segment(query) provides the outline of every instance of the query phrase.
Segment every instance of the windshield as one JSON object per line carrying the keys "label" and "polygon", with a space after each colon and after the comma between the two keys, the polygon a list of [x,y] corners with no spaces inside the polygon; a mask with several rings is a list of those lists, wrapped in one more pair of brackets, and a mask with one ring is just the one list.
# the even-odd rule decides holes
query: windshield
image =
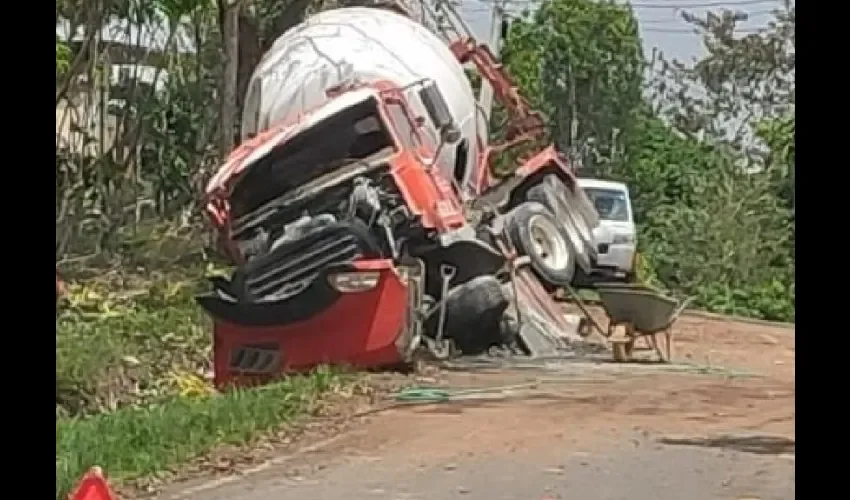
{"label": "windshield", "polygon": [[630,215],[628,199],[625,192],[619,190],[595,188],[584,188],[585,192],[592,202],[599,215],[600,219],[611,221],[626,222],[630,221]]}

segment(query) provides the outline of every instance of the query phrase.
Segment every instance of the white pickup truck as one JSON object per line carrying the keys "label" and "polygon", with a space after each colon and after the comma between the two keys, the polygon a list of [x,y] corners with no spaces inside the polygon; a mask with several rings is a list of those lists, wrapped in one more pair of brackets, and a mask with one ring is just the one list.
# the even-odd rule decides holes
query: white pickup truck
{"label": "white pickup truck", "polygon": [[587,178],[579,178],[578,183],[593,203],[599,216],[599,225],[592,231],[598,254],[591,277],[591,281],[610,281],[614,280],[633,281],[635,272],[636,248],[636,228],[634,222],[628,187],[620,182]]}

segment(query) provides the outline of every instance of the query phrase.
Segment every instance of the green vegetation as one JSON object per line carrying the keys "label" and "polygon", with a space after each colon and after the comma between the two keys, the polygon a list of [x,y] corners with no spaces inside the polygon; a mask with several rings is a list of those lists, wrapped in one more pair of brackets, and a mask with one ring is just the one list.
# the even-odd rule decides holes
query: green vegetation
{"label": "green vegetation", "polygon": [[[539,9],[514,22],[505,49],[505,62],[533,100],[549,113],[552,136],[561,148],[583,160],[582,175],[606,177],[627,182],[632,192],[639,232],[639,248],[643,257],[640,272],[644,279],[680,294],[695,296],[695,304],[712,311],[794,322],[794,37],[795,7],[777,9],[772,23],[761,32],[740,36],[733,33],[741,15],[728,11],[713,12],[701,18],[684,12],[683,18],[704,37],[707,56],[691,65],[669,60],[656,53],[653,61],[643,61],[636,20],[628,6],[593,0],[546,0]],[[751,116],[765,117],[756,123]]]}
{"label": "green vegetation", "polygon": [[503,56],[517,82],[534,105],[548,116],[552,139],[565,151],[570,151],[577,145],[592,142],[597,151],[615,157],[621,152],[620,142],[633,130],[635,110],[642,106],[643,73],[645,66],[637,22],[628,5],[582,0],[544,1],[537,10],[513,22]]}
{"label": "green vegetation", "polygon": [[[62,498],[90,465],[100,465],[114,479],[134,478],[169,468],[226,442],[242,442],[272,429],[309,409],[311,402],[340,379],[329,372],[291,378],[264,390],[216,395],[210,384],[210,323],[191,298],[216,262],[213,238],[200,216],[199,193],[223,154],[218,148],[223,112],[218,99],[223,74],[222,53],[226,38],[239,36],[238,94],[242,93],[255,63],[278,33],[301,20],[308,10],[325,7],[326,2],[240,2],[239,35],[226,31],[224,13],[237,3],[160,0],[149,2],[134,0],[100,3],[63,0],[56,4],[57,25],[67,23],[70,33],[81,34],[72,41],[56,38],[56,96],[57,118],[56,171],[56,256],[58,270],[70,285],[70,292],[56,307],[56,366],[57,498]],[[124,31],[109,20],[118,18],[149,29]],[[104,44],[98,34],[106,24],[115,42]]]}
{"label": "green vegetation", "polygon": [[[196,285],[183,272],[155,273],[148,277],[114,273],[72,285],[57,314],[56,329],[57,416],[83,415],[161,401],[180,392],[179,381],[196,378],[203,381],[209,368],[210,324],[191,298]],[[201,276],[202,269],[196,269],[196,276]]]}
{"label": "green vegetation", "polygon": [[223,443],[247,443],[310,409],[316,397],[339,381],[332,372],[320,371],[311,376],[298,377],[250,391],[239,391],[193,398],[178,397],[165,402],[140,408],[126,407],[113,412],[89,417],[56,420],[56,499],[63,498],[87,469],[96,464],[107,470],[114,481],[131,478],[166,470],[202,454]]}
{"label": "green vegetation", "polygon": [[[62,498],[90,465],[103,466],[114,480],[134,478],[170,468],[224,443],[247,442],[309,410],[314,400],[341,380],[336,374],[323,369],[311,375],[290,378],[261,390],[216,394],[210,384],[210,324],[191,298],[197,289],[196,279],[210,270],[200,266],[162,271],[169,268],[159,259],[151,259],[131,273],[115,270],[72,283],[67,297],[60,303],[57,318],[57,383],[56,408],[57,498]],[[77,276],[87,276],[80,269]]]}
{"label": "green vegetation", "polygon": [[[138,477],[172,468],[221,444],[248,442],[309,411],[316,398],[342,381],[336,373],[321,369],[310,375],[289,378],[259,390],[215,394],[209,379],[210,325],[192,299],[197,287],[195,279],[208,270],[198,266],[188,269],[126,273],[115,271],[72,284],[57,313],[56,496],[61,499],[92,464],[102,466],[114,481]],[[148,266],[165,270],[163,263]]]}

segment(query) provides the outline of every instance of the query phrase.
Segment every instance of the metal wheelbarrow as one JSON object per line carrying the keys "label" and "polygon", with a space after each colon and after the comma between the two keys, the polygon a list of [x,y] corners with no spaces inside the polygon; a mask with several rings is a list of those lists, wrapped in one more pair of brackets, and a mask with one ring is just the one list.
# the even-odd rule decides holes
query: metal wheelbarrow
{"label": "metal wheelbarrow", "polygon": [[[614,283],[596,285],[596,289],[609,320],[607,336],[612,345],[614,361],[623,362],[631,360],[635,342],[638,338],[645,337],[662,362],[670,362],[672,355],[671,335],[672,325],[690,302],[691,298],[679,301],[645,285]],[[666,345],[663,353],[657,342],[659,333],[664,335]]]}

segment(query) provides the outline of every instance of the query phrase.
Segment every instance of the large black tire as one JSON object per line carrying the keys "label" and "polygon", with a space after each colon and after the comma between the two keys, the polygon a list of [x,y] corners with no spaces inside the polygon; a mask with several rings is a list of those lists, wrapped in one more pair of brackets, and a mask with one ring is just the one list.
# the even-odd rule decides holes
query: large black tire
{"label": "large black tire", "polygon": [[531,265],[537,275],[547,284],[555,287],[569,285],[573,278],[575,271],[575,256],[571,249],[566,232],[562,226],[558,224],[551,212],[542,204],[535,202],[525,202],[513,209],[506,217],[506,226],[513,243],[522,255],[527,255],[531,260]]}
{"label": "large black tire", "polygon": [[[483,275],[450,289],[446,301],[446,322],[444,330],[444,337],[453,339],[457,348],[465,354],[469,355],[486,351],[490,346],[502,343],[500,324],[504,311],[509,305],[508,298],[503,291],[501,283],[493,276]],[[426,323],[426,331],[432,337],[436,335],[439,316],[439,311],[435,311]]]}

